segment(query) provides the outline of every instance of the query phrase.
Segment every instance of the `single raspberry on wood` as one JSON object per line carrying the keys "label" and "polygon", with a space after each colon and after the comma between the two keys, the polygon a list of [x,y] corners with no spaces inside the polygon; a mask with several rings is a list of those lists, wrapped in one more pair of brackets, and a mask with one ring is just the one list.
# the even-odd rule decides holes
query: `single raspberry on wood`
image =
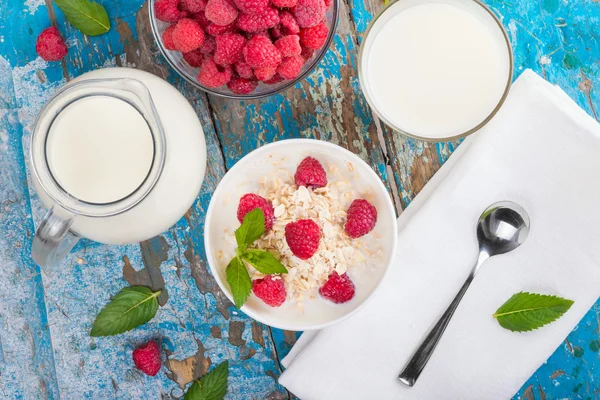
{"label": "single raspberry on wood", "polygon": [[277,71],[279,75],[286,79],[295,79],[300,73],[305,62],[304,58],[300,56],[294,56],[292,57],[288,57],[284,58],[279,66],[278,65]]}
{"label": "single raspberry on wood", "polygon": [[183,17],[183,13],[179,10],[178,5],[178,0],[157,0],[154,4],[154,12],[157,19],[164,22],[177,22]]}
{"label": "single raspberry on wood", "polygon": [[261,279],[257,279],[252,282],[252,292],[265,303],[272,307],[279,307],[286,301],[286,289],[283,280],[278,276],[268,275]]}
{"label": "single raspberry on wood", "polygon": [[212,23],[210,23],[208,27],[206,29],[206,33],[214,37],[216,37],[225,33],[233,32],[236,28],[235,22],[232,23],[227,25],[219,25]]}
{"label": "single raspberry on wood", "polygon": [[203,53],[199,50],[201,49],[197,49],[190,52],[184,53],[183,54],[183,58],[190,66],[195,68],[200,67],[203,61],[204,57]]}
{"label": "single raspberry on wood", "polygon": [[199,82],[205,86],[212,88],[221,86],[227,84],[230,80],[233,74],[231,66],[228,65],[226,66],[217,65],[212,58],[207,58],[202,63],[198,77]]}
{"label": "single raspberry on wood", "polygon": [[280,52],[273,44],[269,38],[260,35],[258,36],[253,36],[246,44],[243,50],[244,59],[247,64],[254,68],[265,67],[277,67],[280,63],[282,58]]}
{"label": "single raspberry on wood", "polygon": [[279,14],[280,19],[280,23],[282,27],[282,33],[287,35],[296,34],[300,33],[300,27],[297,22],[295,17],[288,11],[280,11]]}
{"label": "single raspberry on wood", "polygon": [[278,39],[275,43],[275,45],[280,52],[283,57],[290,57],[297,56],[301,55],[302,49],[300,42],[300,37],[297,35],[289,35]]}
{"label": "single raspberry on wood", "polygon": [[216,49],[214,57],[214,61],[218,64],[226,65],[235,63],[241,58],[243,49],[247,40],[242,35],[235,33],[226,33],[216,37]]}
{"label": "single raspberry on wood", "polygon": [[293,11],[299,26],[303,28],[312,27],[322,22],[325,16],[327,8],[325,5],[324,0],[298,0],[298,1]]}
{"label": "single raspberry on wood", "polygon": [[151,376],[155,376],[161,368],[161,351],[156,341],[150,340],[145,344],[136,348],[133,352],[132,356],[135,366],[145,374]]}
{"label": "single raspberry on wood", "polygon": [[204,41],[205,37],[204,33],[198,22],[192,19],[185,18],[178,21],[173,31],[173,41],[175,48],[183,53],[190,52],[201,47]]}
{"label": "single raspberry on wood", "polygon": [[323,167],[319,161],[314,158],[309,156],[302,160],[298,166],[294,176],[295,183],[298,187],[305,186],[313,189],[316,188],[324,187],[328,184],[327,175]]}
{"label": "single raspberry on wood", "polygon": [[36,53],[46,61],[58,61],[65,57],[68,52],[68,48],[56,27],[50,27],[43,30],[37,38],[36,47]]}
{"label": "single raspberry on wood", "polygon": [[266,199],[260,196],[253,193],[248,193],[241,197],[239,203],[237,211],[237,217],[239,222],[243,223],[244,218],[247,213],[257,208],[259,208],[263,211],[265,223],[265,231],[270,230],[272,227],[275,219],[274,214],[274,210],[270,202]]}
{"label": "single raspberry on wood", "polygon": [[373,230],[377,221],[377,209],[370,203],[366,200],[362,199],[356,199],[351,204],[347,212],[347,220],[344,228],[346,233],[352,238],[357,238],[367,234]]}
{"label": "single raspberry on wood", "polygon": [[207,0],[181,0],[181,4],[182,2],[188,10],[192,13],[196,13],[201,12],[205,10],[207,4]]}
{"label": "single raspberry on wood", "polygon": [[250,79],[254,78],[254,73],[251,67],[244,61],[240,60],[234,64],[234,69],[235,71],[241,78]]}
{"label": "single raspberry on wood", "polygon": [[309,48],[315,50],[321,49],[325,43],[327,39],[329,31],[328,27],[323,23],[321,23],[313,27],[307,28],[302,29],[299,34],[302,47]]}
{"label": "single raspberry on wood", "polygon": [[325,284],[318,290],[321,296],[337,304],[348,302],[355,296],[355,286],[346,273],[340,276],[335,270],[329,277]]}
{"label": "single raspberry on wood", "polygon": [[274,77],[276,75],[277,71],[277,67],[259,67],[254,69],[254,74],[257,79],[263,81],[267,81]]}
{"label": "single raspberry on wood", "polygon": [[233,23],[236,19],[238,15],[238,10],[231,0],[208,0],[205,10],[205,14],[208,19],[214,23],[218,25],[224,26]]}
{"label": "single raspberry on wood", "polygon": [[306,260],[312,257],[318,249],[321,236],[321,230],[317,223],[309,219],[304,219],[289,223],[285,226],[285,235],[286,241],[292,252],[295,256],[303,260]]}
{"label": "single raspberry on wood", "polygon": [[275,7],[282,8],[292,8],[297,5],[298,0],[271,0],[271,5],[272,3]]}
{"label": "single raspberry on wood", "polygon": [[235,4],[242,13],[253,15],[262,13],[266,10],[269,5],[269,0],[234,0]]}
{"label": "single raspberry on wood", "polygon": [[228,82],[227,86],[233,93],[240,94],[246,94],[250,93],[255,90],[258,84],[256,80],[247,79],[239,77],[234,77]]}
{"label": "single raspberry on wood", "polygon": [[172,26],[167,27],[163,33],[162,36],[162,41],[165,48],[169,50],[176,50],[176,48],[173,39],[173,32],[175,28],[175,25],[170,25]]}
{"label": "single raspberry on wood", "polygon": [[248,14],[241,14],[237,21],[237,26],[242,30],[251,33],[269,29],[275,26],[280,23],[279,17],[279,13],[276,9],[269,7],[259,14],[252,15]]}

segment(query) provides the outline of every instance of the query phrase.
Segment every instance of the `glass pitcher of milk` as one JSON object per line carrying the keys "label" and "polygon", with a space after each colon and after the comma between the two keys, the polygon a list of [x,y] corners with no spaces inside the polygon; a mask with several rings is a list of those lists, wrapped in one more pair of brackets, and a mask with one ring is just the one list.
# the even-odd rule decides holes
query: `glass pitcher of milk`
{"label": "glass pitcher of milk", "polygon": [[32,253],[35,262],[42,266],[54,265],[68,254],[80,237],[84,237],[107,244],[133,243],[148,239],[168,229],[189,209],[199,192],[206,165],[206,148],[202,128],[194,111],[185,98],[170,85],[159,78],[145,72],[121,68],[94,71],[84,75],[61,90],[50,100],[37,118],[32,138],[30,155],[34,185],[43,203],[49,211],[37,229],[33,242]]}

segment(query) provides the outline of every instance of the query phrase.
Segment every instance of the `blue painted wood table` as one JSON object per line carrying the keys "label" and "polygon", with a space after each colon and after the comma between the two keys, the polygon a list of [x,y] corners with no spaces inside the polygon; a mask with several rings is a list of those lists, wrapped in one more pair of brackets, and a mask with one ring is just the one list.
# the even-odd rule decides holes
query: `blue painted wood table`
{"label": "blue painted wood table", "polygon": [[[429,144],[392,134],[373,117],[359,89],[356,69],[358,45],[370,19],[384,6],[381,0],[342,0],[339,26],[334,41],[321,65],[303,82],[284,93],[259,101],[236,102],[208,96],[185,83],[164,63],[150,33],[147,4],[140,0],[100,0],[111,17],[112,31],[99,37],[85,37],[66,23],[63,14],[52,6],[52,0],[0,0],[0,394],[4,399],[149,398],[180,398],[187,383],[206,372],[210,365],[230,359],[229,399],[292,398],[276,381],[282,369],[280,362],[300,334],[272,329],[246,317],[229,303],[207,271],[202,236],[204,215],[212,193],[223,174],[245,154],[267,142],[290,137],[312,137],[344,145],[370,163],[386,183],[400,213],[457,146],[458,142]],[[31,237],[44,212],[30,185],[24,154],[35,116],[52,93],[70,79],[92,69],[111,66],[130,66],[155,73],[175,85],[193,104],[205,130],[209,154],[207,175],[198,199],[188,213],[170,231],[136,246],[107,246],[82,240],[61,267],[42,272],[30,259]],[[596,119],[600,100],[600,6],[599,0],[487,0],[487,4],[499,15],[510,36],[515,55],[515,76],[528,67],[560,86]],[[597,399],[600,392],[600,314],[597,303],[556,351],[514,397],[518,399]],[[165,287],[165,304],[152,322],[129,333],[109,338],[91,338],[88,333],[95,315],[110,296],[129,283]],[[169,358],[161,374],[153,378],[140,374],[131,364],[131,349],[150,338],[159,338]],[[69,54],[63,62],[47,63],[36,56],[34,45],[38,33],[54,23],[68,40]]]}

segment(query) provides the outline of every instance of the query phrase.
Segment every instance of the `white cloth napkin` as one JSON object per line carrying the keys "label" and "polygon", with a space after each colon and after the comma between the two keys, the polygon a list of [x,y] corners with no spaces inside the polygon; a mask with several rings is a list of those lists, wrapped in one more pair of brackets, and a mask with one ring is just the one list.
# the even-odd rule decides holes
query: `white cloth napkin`
{"label": "white cloth napkin", "polygon": [[[465,141],[399,218],[399,246],[394,264],[373,299],[355,315],[344,321],[321,331],[304,333],[283,363],[287,368],[278,381],[301,399],[377,399],[467,399],[509,399],[560,344],[600,295],[600,126],[557,87],[551,85],[531,71],[525,71],[514,85],[502,109],[483,131]],[[531,219],[531,232],[526,242],[512,253],[491,258],[484,265],[464,298],[433,355],[413,389],[402,386],[397,376],[430,326],[446,308],[464,281],[476,258],[475,224],[482,211],[489,205],[500,200],[513,200],[527,209]],[[576,301],[571,309],[556,322],[529,333],[514,333],[500,327],[492,315],[510,296],[521,291],[559,295]]]}

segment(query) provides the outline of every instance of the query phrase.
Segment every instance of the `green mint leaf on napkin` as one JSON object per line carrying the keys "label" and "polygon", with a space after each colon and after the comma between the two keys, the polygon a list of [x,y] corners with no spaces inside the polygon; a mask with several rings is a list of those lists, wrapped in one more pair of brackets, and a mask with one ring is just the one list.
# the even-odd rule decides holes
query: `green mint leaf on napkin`
{"label": "green mint leaf on napkin", "polygon": [[284,265],[271,253],[265,250],[255,249],[247,249],[242,255],[243,260],[247,262],[260,272],[264,274],[280,274],[288,272]]}
{"label": "green mint leaf on napkin", "polygon": [[240,309],[250,294],[252,282],[245,265],[239,257],[234,257],[226,268],[226,277],[231,289],[235,305]]}
{"label": "green mint leaf on napkin", "polygon": [[538,294],[525,292],[521,292],[514,295],[499,308],[493,316],[503,328],[516,332],[525,332],[537,329],[556,320],[569,310],[574,302],[570,300],[555,296]]}
{"label": "green mint leaf on napkin", "polygon": [[146,323],[154,317],[157,311],[159,306],[157,298],[161,292],[160,290],[155,292],[144,286],[132,286],[122,289],[100,312],[94,322],[90,335],[93,336],[109,336],[119,334],[128,331]]}
{"label": "green mint leaf on napkin", "polygon": [[77,29],[81,31],[84,35],[94,36],[103,34],[109,31],[110,27],[110,21],[107,13],[103,6],[89,0],[54,0],[55,4],[63,11],[68,22]]}
{"label": "green mint leaf on napkin", "polygon": [[228,367],[228,362],[226,361],[219,365],[207,374],[194,382],[192,384],[185,394],[184,400],[222,400],[225,396],[227,389]]}
{"label": "green mint leaf on napkin", "polygon": [[245,249],[245,248],[263,235],[265,231],[265,221],[262,209],[256,208],[245,215],[243,222],[239,228],[235,231],[235,235],[237,244],[240,249]]}

